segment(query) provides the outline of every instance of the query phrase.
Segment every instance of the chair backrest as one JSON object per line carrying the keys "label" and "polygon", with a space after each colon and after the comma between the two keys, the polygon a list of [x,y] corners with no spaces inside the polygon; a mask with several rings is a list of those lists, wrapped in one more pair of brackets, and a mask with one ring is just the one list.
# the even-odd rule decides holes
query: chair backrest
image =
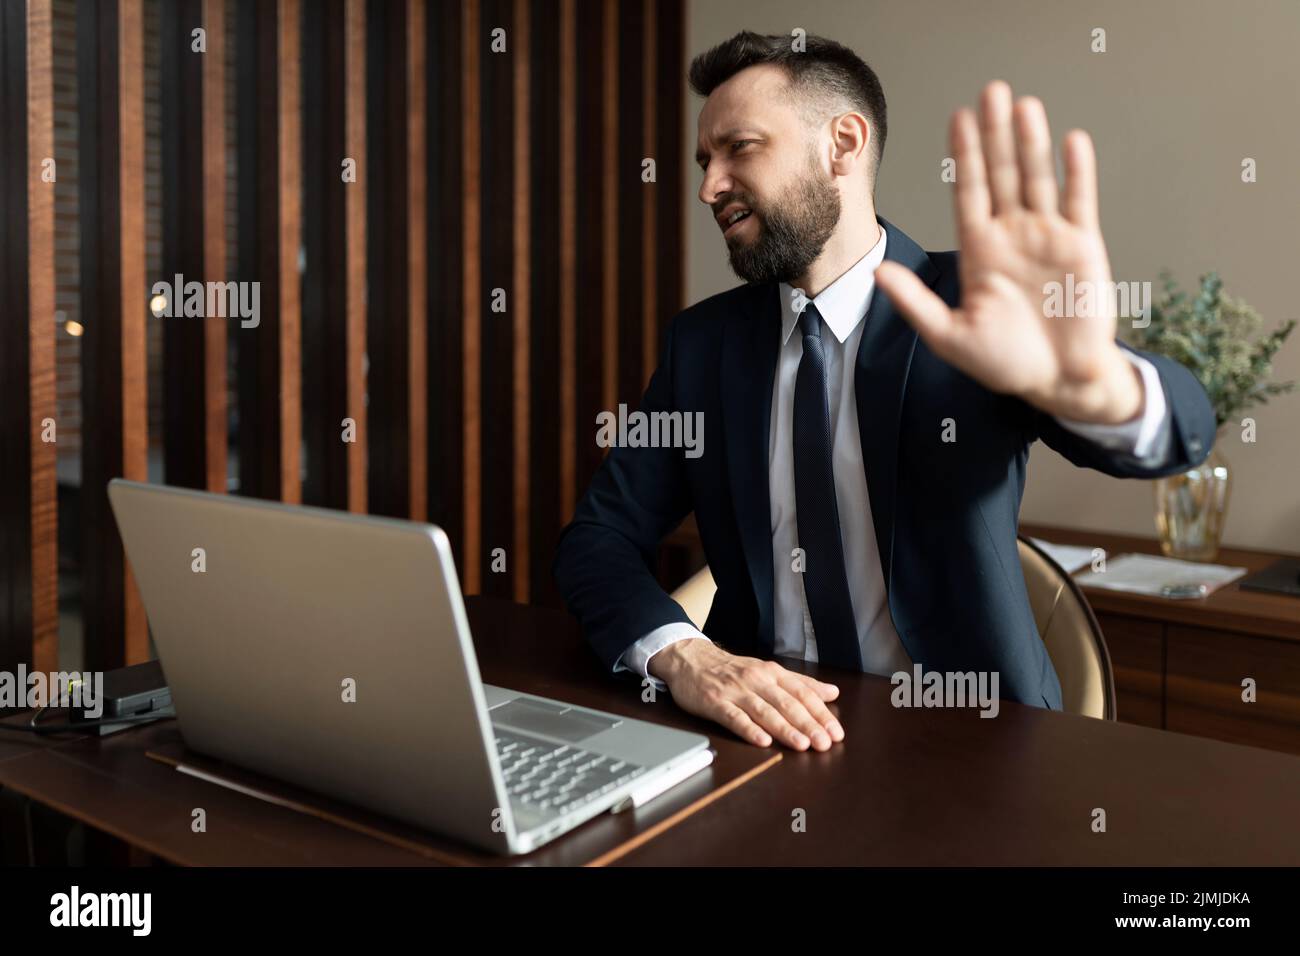
{"label": "chair backrest", "polygon": [[1021,536],[1018,541],[1020,558],[1031,608],[1037,628],[1051,658],[1061,684],[1063,708],[1065,712],[1109,720],[1116,720],[1114,676],[1109,653],[1100,627],[1082,592],[1068,572],[1027,538]]}
{"label": "chair backrest", "polygon": [[710,610],[717,589],[709,568],[706,564],[702,569],[694,574],[672,592],[671,596],[685,611],[695,627],[702,630]]}
{"label": "chair backrest", "polygon": [[[1064,711],[1107,720],[1116,720],[1114,677],[1109,653],[1099,625],[1079,587],[1062,567],[1025,537],[1019,537],[1019,552],[1030,603],[1036,626],[1051,658],[1061,684]],[[683,608],[696,627],[703,628],[717,587],[706,565],[675,590],[672,596]]]}

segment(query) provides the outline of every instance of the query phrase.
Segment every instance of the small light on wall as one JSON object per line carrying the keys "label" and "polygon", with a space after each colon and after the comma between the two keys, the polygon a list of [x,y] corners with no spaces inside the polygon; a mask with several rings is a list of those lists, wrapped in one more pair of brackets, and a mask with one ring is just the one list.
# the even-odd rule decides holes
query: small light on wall
{"label": "small light on wall", "polygon": [[167,308],[168,303],[165,295],[161,294],[154,294],[150,300],[149,307],[154,316],[157,317],[163,314]]}
{"label": "small light on wall", "polygon": [[84,331],[82,324],[74,320],[69,320],[64,323],[64,330],[70,335],[76,337],[83,335]]}

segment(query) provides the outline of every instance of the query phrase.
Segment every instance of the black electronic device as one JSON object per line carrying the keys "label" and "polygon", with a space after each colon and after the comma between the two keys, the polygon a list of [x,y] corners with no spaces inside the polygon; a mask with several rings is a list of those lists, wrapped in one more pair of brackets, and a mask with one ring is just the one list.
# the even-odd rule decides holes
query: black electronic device
{"label": "black electronic device", "polygon": [[1242,580],[1239,585],[1241,589],[1260,592],[1279,593],[1300,597],[1300,558],[1285,558]]}

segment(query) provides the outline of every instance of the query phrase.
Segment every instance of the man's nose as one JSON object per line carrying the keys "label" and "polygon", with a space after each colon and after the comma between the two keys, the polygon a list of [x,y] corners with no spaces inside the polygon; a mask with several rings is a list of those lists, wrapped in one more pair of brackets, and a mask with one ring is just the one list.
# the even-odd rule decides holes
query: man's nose
{"label": "man's nose", "polygon": [[715,164],[710,164],[706,172],[698,194],[699,200],[706,205],[712,207],[719,196],[731,191],[733,184],[724,171]]}

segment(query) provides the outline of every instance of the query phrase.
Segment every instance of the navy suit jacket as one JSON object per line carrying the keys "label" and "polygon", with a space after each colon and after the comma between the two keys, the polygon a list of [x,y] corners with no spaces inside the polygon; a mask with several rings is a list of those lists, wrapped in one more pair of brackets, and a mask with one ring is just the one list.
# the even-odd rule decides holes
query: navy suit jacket
{"label": "navy suit jacket", "polygon": [[[1062,707],[1059,681],[1032,617],[1018,554],[1017,528],[1030,445],[1040,438],[1073,463],[1119,477],[1150,478],[1180,472],[1204,460],[1212,445],[1216,419],[1202,386],[1184,367],[1165,357],[1142,353],[1158,369],[1172,423],[1168,456],[1155,468],[1078,436],[1020,399],[992,392],[932,353],[879,289],[868,310],[854,372],[861,450],[890,612],[904,649],[926,671],[997,671],[1001,696],[1035,706]],[[703,633],[732,652],[771,657],[775,646],[773,566],[768,479],[769,428],[782,322],[777,284],[745,285],[709,298],[676,315],[667,332],[662,357],[643,398],[642,411],[703,412],[703,455],[689,459],[681,448],[616,448],[607,456],[560,538],[553,570],[559,590],[601,660],[611,669],[632,643],[663,624],[690,621],[652,574],[661,540],[693,510],[717,591]],[[906,265],[951,306],[960,300],[957,252],[928,253],[882,218],[887,235],[886,258]],[[942,441],[945,418],[955,419],[957,441]]]}

